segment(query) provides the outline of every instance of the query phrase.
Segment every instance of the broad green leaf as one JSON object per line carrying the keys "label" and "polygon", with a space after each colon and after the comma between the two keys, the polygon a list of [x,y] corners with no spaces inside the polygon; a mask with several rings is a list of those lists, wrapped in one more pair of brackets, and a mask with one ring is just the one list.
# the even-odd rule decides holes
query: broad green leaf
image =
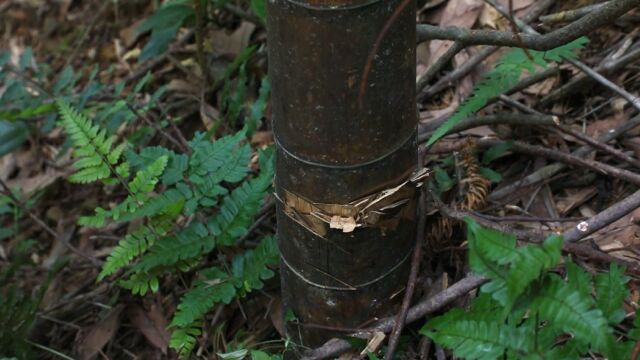
{"label": "broad green leaf", "polygon": [[508,141],[493,146],[486,150],[483,155],[482,160],[482,165],[487,165],[499,158],[505,155],[510,150],[512,146],[512,142]]}
{"label": "broad green leaf", "polygon": [[29,128],[25,123],[20,121],[16,122],[9,122],[0,120],[0,157],[13,151],[21,146],[29,137]]}
{"label": "broad green leaf", "polygon": [[252,11],[264,22],[266,22],[266,0],[251,0],[250,5]]}
{"label": "broad green leaf", "polygon": [[629,295],[629,291],[626,285],[630,278],[625,275],[625,268],[612,263],[609,272],[598,273],[595,278],[596,301],[599,308],[607,318],[610,324],[614,325],[619,323],[625,318],[625,312],[622,308],[625,298]]}

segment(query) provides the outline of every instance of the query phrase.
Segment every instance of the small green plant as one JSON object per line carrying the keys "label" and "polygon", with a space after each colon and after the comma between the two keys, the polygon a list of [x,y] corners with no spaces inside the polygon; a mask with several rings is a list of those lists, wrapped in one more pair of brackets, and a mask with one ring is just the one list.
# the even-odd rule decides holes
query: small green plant
{"label": "small green plant", "polygon": [[[184,26],[195,22],[197,8],[206,14],[209,1],[215,8],[223,8],[226,4],[231,2],[231,0],[171,0],[166,2],[160,7],[135,30],[140,34],[150,32],[151,35],[149,40],[142,50],[139,59],[140,63],[146,61],[167,51],[171,42],[175,37],[179,29]],[[262,22],[266,22],[266,0],[249,0],[249,8]],[[201,4],[191,4],[197,1]],[[206,18],[205,14],[198,14]]]}
{"label": "small green plant", "polygon": [[629,359],[635,342],[639,340],[640,321],[637,315],[634,327],[627,335],[621,335],[616,327],[621,323],[625,316],[622,305],[629,292],[626,285],[629,279],[625,276],[623,267],[612,265],[608,273],[600,273],[593,277],[568,259],[564,261],[567,275],[561,276],[555,270],[562,262],[561,252],[563,239],[553,235],[540,244],[516,247],[516,237],[482,228],[472,220],[467,220],[469,248],[469,265],[474,273],[488,278],[489,282],[482,286],[480,293],[473,301],[469,310],[454,309],[427,322],[420,332],[444,347],[450,349],[456,357],[467,359],[577,359],[591,352],[600,354],[610,359]]}
{"label": "small green plant", "polygon": [[[203,134],[197,133],[189,143],[189,154],[178,154],[164,147],[146,147],[136,153],[128,145],[95,124],[86,116],[59,100],[60,121],[73,143],[76,173],[68,177],[71,182],[85,183],[99,181],[108,186],[122,186],[128,196],[108,209],[97,207],[94,215],[79,218],[79,223],[84,226],[101,227],[108,223],[127,222],[139,224],[125,235],[106,260],[97,280],[102,280],[117,273],[121,274],[120,285],[139,295],[159,291],[161,275],[193,271],[215,248],[234,247],[238,239],[246,235],[271,186],[273,175],[273,150],[267,149],[258,153],[260,173],[253,177],[248,177],[251,149],[245,141],[246,129],[212,142]],[[253,249],[235,256],[228,265],[223,256],[222,266],[208,267],[199,270],[190,288],[182,298],[170,326],[173,331],[170,344],[184,358],[188,357],[196,343],[196,337],[201,334],[201,319],[215,304],[226,303],[253,290],[262,288],[264,281],[275,274],[268,268],[278,263],[278,253],[276,243],[272,237],[266,237]],[[232,191],[227,187],[234,184]]]}
{"label": "small green plant", "polygon": [[38,242],[31,240],[23,240],[14,248],[10,257],[11,262],[8,266],[0,267],[0,358],[12,356],[22,359],[27,359],[33,356],[30,345],[27,340],[30,335],[37,316],[38,309],[45,293],[53,277],[63,266],[63,262],[56,263],[42,284],[30,293],[16,285],[21,274],[19,271],[20,267],[33,265],[29,257],[29,252]]}
{"label": "small green plant", "polygon": [[428,140],[427,145],[430,146],[444,136],[459,122],[480,110],[487,104],[489,100],[502,94],[517,84],[520,80],[521,75],[526,71],[533,75],[540,68],[547,68],[551,61],[560,61],[564,58],[575,58],[575,52],[583,47],[588,42],[588,38],[582,37],[560,47],[547,51],[534,51],[530,50],[526,53],[521,49],[512,49],[503,56],[494,69],[488,72],[483,80],[477,84],[472,94],[458,109],[455,114],[437,129]]}
{"label": "small green plant", "polygon": [[[10,51],[0,52],[0,83],[4,89],[0,94],[0,156],[10,153],[24,144],[32,133],[47,133],[55,127],[57,116],[55,99],[63,99],[78,109],[89,109],[95,114],[94,121],[110,133],[115,132],[122,124],[128,124],[155,107],[157,102],[165,93],[166,87],[159,87],[142,106],[135,105],[140,94],[153,78],[149,72],[139,80],[126,95],[122,95],[127,84],[123,81],[112,87],[101,83],[98,79],[99,68],[95,66],[89,71],[76,71],[70,66],[65,67],[59,74],[54,74],[47,64],[37,63],[30,47],[26,48],[15,63],[11,59]],[[152,135],[153,130],[148,127],[144,127],[129,136],[131,140],[140,143]],[[167,126],[165,122],[157,124],[158,129]],[[48,81],[52,82],[51,86],[44,86]],[[81,82],[85,84],[81,87],[77,84]]]}

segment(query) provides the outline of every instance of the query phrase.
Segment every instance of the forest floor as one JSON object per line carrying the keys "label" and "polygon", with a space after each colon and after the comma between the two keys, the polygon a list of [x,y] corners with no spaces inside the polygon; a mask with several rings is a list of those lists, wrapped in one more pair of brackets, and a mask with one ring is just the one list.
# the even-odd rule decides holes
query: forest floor
{"label": "forest floor", "polygon": [[[273,145],[268,101],[257,120],[250,114],[261,101],[262,80],[267,74],[266,30],[258,1],[211,1],[204,16],[172,14],[156,19],[155,35],[137,29],[160,7],[157,1],[3,0],[0,4],[0,308],[0,335],[19,336],[32,356],[39,358],[163,359],[178,356],[169,346],[171,319],[190,277],[181,275],[163,277],[161,291],[139,296],[119,287],[115,276],[95,281],[105,260],[133,223],[117,223],[97,229],[78,225],[78,217],[89,214],[98,206],[107,208],[123,197],[123,190],[113,186],[73,184],[66,180],[73,171],[68,140],[56,121],[55,98],[69,99],[90,114],[100,114],[103,127],[139,148],[158,145],[181,150],[198,130],[214,139],[236,132],[252,118],[254,128],[249,139],[255,171],[257,150]],[[415,298],[433,295],[465,276],[467,243],[459,220],[470,215],[483,224],[515,233],[566,233],[609,207],[630,197],[640,186],[640,127],[627,125],[638,120],[640,85],[640,11],[636,11],[587,35],[589,41],[576,58],[614,84],[606,87],[599,78],[567,62],[551,63],[535,81],[491,99],[490,103],[425,151],[426,166],[434,171],[433,182],[443,202],[431,205],[427,221],[425,252]],[[286,346],[277,274],[261,289],[216,308],[205,317],[203,333],[195,347],[193,357],[233,359],[247,355],[238,349],[259,349],[276,354]],[[461,106],[488,70],[493,69],[506,50],[486,51],[486,46],[469,46],[427,81],[419,81],[451,45],[450,41],[434,40],[417,44],[417,71],[420,118],[419,133],[423,142]],[[592,273],[608,269],[610,263],[636,264],[640,258],[640,209],[636,206],[580,241],[581,247],[564,248],[574,261]],[[510,31],[512,24],[482,0],[418,1],[418,23]],[[241,248],[210,256],[210,261],[235,254],[276,230],[274,199],[270,196],[244,235]],[[415,330],[425,322],[407,325],[401,353],[404,358],[445,355],[440,348],[427,349]],[[542,16],[591,4],[583,0],[551,1]],[[624,309],[635,312],[640,296],[637,270],[628,284],[630,295]],[[535,6],[535,0],[514,0],[514,14],[521,18]],[[542,22],[540,15],[529,24],[544,34],[564,23]],[[16,355],[15,340],[0,342],[0,357]],[[476,59],[478,64],[463,72],[464,65]],[[458,298],[455,304],[466,304],[467,295]]]}

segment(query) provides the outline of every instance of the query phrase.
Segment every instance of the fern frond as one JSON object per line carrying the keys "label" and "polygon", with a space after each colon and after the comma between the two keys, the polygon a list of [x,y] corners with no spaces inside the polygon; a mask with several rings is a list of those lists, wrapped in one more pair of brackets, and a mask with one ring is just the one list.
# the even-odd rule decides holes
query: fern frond
{"label": "fern frond", "polygon": [[168,149],[157,146],[144,148],[139,154],[130,151],[126,152],[127,159],[133,168],[140,170],[148,166],[161,156],[168,156],[168,162],[161,179],[162,183],[166,185],[172,185],[183,179],[184,173],[188,167],[188,156],[182,154],[178,154]]}
{"label": "fern frond", "polygon": [[88,167],[82,169],[71,175],[67,178],[70,182],[79,183],[88,183],[93,182],[99,180],[103,180],[108,179],[111,173],[109,167],[105,164],[102,163],[96,166]]}
{"label": "fern frond", "polygon": [[138,194],[151,192],[155,187],[167,164],[168,160],[168,156],[161,156],[148,166],[137,172],[134,178],[129,182],[128,187],[132,194],[136,195]]}
{"label": "fern frond", "polygon": [[107,219],[110,215],[110,212],[98,206],[95,210],[95,215],[91,216],[81,216],[78,220],[79,225],[97,228],[104,226]]}
{"label": "fern frond", "polygon": [[565,332],[571,334],[579,341],[584,344],[589,344],[596,350],[606,349],[607,337],[611,332],[603,313],[596,307],[592,298],[584,295],[564,283],[560,277],[554,274],[548,274],[545,280],[540,286],[540,290],[532,304],[532,309],[539,312],[541,319],[546,320],[552,320],[554,324]]}
{"label": "fern frond", "polygon": [[245,144],[236,150],[234,154],[223,163],[214,171],[201,175],[195,174],[190,177],[191,182],[196,185],[196,188],[201,196],[214,197],[218,195],[226,193],[226,189],[220,187],[219,184],[223,181],[230,183],[236,183],[242,180],[246,175],[249,168],[248,165],[250,160],[251,150],[249,145]]}
{"label": "fern frond", "polygon": [[75,147],[74,154],[77,159],[74,163],[74,167],[79,171],[67,178],[72,182],[87,183],[99,180],[104,180],[109,178],[111,174],[111,165],[116,165],[119,161],[126,144],[122,144],[112,149],[115,138],[114,136],[107,136],[106,132],[92,122],[87,116],[76,110],[66,103],[62,101],[57,101],[57,105],[60,113],[60,122],[68,134]]}
{"label": "fern frond", "polygon": [[625,269],[613,263],[608,272],[597,274],[595,278],[596,300],[597,306],[608,320],[610,324],[615,325],[621,322],[625,316],[625,312],[622,308],[625,298],[629,295],[629,291],[626,285],[630,278],[624,275]]}
{"label": "fern frond", "polygon": [[216,238],[216,242],[221,245],[227,246],[232,245],[237,238],[243,236],[247,231],[253,219],[258,212],[268,189],[271,185],[273,178],[273,152],[269,150],[260,154],[261,171],[259,176],[243,183],[237,188],[227,197],[223,201],[219,213],[209,221],[207,225],[210,231]]}
{"label": "fern frond", "polygon": [[158,234],[162,234],[166,229],[167,225],[161,224],[157,224],[153,230],[147,226],[141,226],[128,234],[121,240],[109,256],[106,261],[97,279],[101,280],[123,267],[129,264],[135,258],[146,252],[149,247],[154,244],[157,238]]}
{"label": "fern frond", "polygon": [[213,267],[200,272],[200,277],[185,294],[181,299],[173,319],[170,326],[185,326],[192,323],[203,316],[217,303],[230,303],[236,295],[236,287],[233,285],[231,277],[225,272],[218,268]]}
{"label": "fern frond", "polygon": [[213,250],[215,243],[214,239],[209,233],[206,227],[201,222],[194,222],[174,235],[160,238],[149,251],[134,268],[135,271],[148,271],[154,268],[162,266],[170,266],[176,264],[180,261],[198,257]]}
{"label": "fern frond", "polygon": [[[547,270],[558,264],[561,258],[562,238],[556,236],[552,236],[545,240],[542,246],[532,245],[516,247],[516,237],[492,230],[482,228],[471,219],[467,219],[468,236],[470,252],[470,264],[473,271],[479,274],[487,276],[493,281],[483,286],[483,291],[491,292],[495,298],[504,306],[505,313],[509,312],[513,304],[532,282],[538,279]],[[503,267],[508,265],[508,270]]]}
{"label": "fern frond", "polygon": [[452,350],[456,357],[468,359],[496,359],[502,357],[508,351],[518,354],[524,354],[530,351],[532,342],[529,336],[520,329],[514,328],[495,321],[478,321],[462,319],[450,320],[446,314],[428,322],[421,330],[421,334],[430,337],[439,344]]}
{"label": "fern frond", "polygon": [[190,182],[194,185],[195,198],[192,200],[193,204],[187,208],[194,208],[198,204],[207,207],[217,204],[216,197],[227,193],[226,189],[219,184],[222,182],[235,183],[240,181],[247,175],[251,152],[248,143],[240,147],[240,143],[244,138],[245,132],[244,130],[232,135],[221,138],[212,143],[206,140],[202,134],[197,134],[190,143],[193,150],[189,163],[188,177]]}
{"label": "fern frond", "polygon": [[591,296],[593,288],[592,276],[577,265],[572,261],[570,260],[565,262],[567,285],[573,287],[573,289],[579,292],[583,296]]}
{"label": "fern frond", "polygon": [[171,188],[145,201],[144,204],[131,212],[125,214],[120,217],[120,221],[130,221],[141,218],[147,217],[151,217],[160,215],[177,216],[182,209],[186,200],[183,194],[179,190]]}
{"label": "fern frond", "polygon": [[506,280],[507,290],[507,305],[505,311],[509,311],[512,304],[516,301],[519,296],[523,294],[530,284],[541,277],[545,272],[558,264],[560,260],[563,240],[560,236],[551,236],[544,241],[542,246],[529,245],[517,248],[511,259],[511,266]]}
{"label": "fern frond", "polygon": [[230,303],[236,296],[245,294],[255,289],[263,288],[263,281],[275,275],[268,267],[277,264],[279,258],[277,244],[273,237],[269,237],[262,240],[256,248],[234,257],[232,264],[232,273],[229,274],[215,267],[201,271],[198,278],[191,288],[182,298],[170,326],[176,326],[180,328],[188,327],[202,317],[217,303]]}
{"label": "fern frond", "polygon": [[246,293],[256,289],[260,289],[264,286],[262,280],[268,279],[274,276],[274,272],[268,267],[277,265],[279,260],[279,254],[276,239],[271,236],[262,240],[254,250],[248,250],[241,256],[235,257],[232,264],[232,270],[233,276],[241,285],[241,293]]}
{"label": "fern frond", "polygon": [[127,188],[129,195],[125,200],[111,209],[111,215],[114,220],[118,221],[122,221],[122,217],[135,212],[139,207],[144,205],[150,196],[149,193],[154,189],[167,164],[168,156],[162,156],[141,170],[137,171],[133,179],[128,183]]}
{"label": "fern frond", "polygon": [[431,145],[441,138],[463,119],[468,117],[483,108],[491,98],[498,96],[517,84],[522,73],[527,69],[531,74],[535,73],[535,65],[539,66],[544,68],[548,66],[548,61],[561,61],[565,56],[570,58],[575,57],[574,52],[584,46],[588,40],[583,37],[555,49],[543,52],[537,51],[528,51],[533,58],[533,62],[522,49],[513,49],[506,53],[493,70],[487,73],[485,78],[478,83],[474,89],[472,94],[458,109],[455,114],[436,130],[427,142],[427,146]]}
{"label": "fern frond", "polygon": [[203,324],[200,322],[195,322],[187,326],[177,329],[172,332],[169,344],[170,347],[176,350],[181,360],[182,359],[189,359],[190,355],[194,349],[196,344],[196,338],[202,334],[201,328]]}
{"label": "fern frond", "polygon": [[124,288],[128,289],[135,295],[140,295],[144,296],[150,289],[152,293],[156,293],[159,289],[159,284],[158,275],[154,273],[139,272],[131,275],[128,279],[121,280],[117,283]]}
{"label": "fern frond", "polygon": [[197,180],[217,171],[225,164],[236,156],[241,148],[239,145],[244,138],[245,134],[244,130],[235,134],[223,137],[213,142],[208,141],[202,133],[196,134],[189,144],[192,149],[192,154],[189,160],[189,177],[192,181]]}

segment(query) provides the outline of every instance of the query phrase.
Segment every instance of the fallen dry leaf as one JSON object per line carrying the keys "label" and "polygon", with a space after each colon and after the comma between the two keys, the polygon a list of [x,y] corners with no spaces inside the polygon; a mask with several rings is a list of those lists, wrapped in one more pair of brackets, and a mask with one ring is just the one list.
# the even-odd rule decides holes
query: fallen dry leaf
{"label": "fallen dry leaf", "polygon": [[231,55],[236,56],[246,48],[249,43],[251,36],[256,28],[256,25],[247,21],[243,21],[241,25],[236,30],[230,33],[224,30],[215,31],[208,37],[213,47],[213,53],[221,55]]}
{"label": "fallen dry leaf", "polygon": [[[452,0],[448,2],[440,21],[440,26],[455,26],[465,28],[471,28],[477,20],[484,5],[483,0]],[[443,54],[444,54],[451,45],[450,41],[435,40],[430,42],[430,49],[431,57],[429,67]]]}
{"label": "fallen dry leaf", "polygon": [[120,315],[125,305],[119,305],[111,310],[106,317],[91,327],[79,345],[77,353],[79,358],[83,360],[87,360],[93,358],[113,337],[120,325]]}
{"label": "fallen dry leaf", "polygon": [[274,327],[283,338],[286,337],[285,327],[284,322],[284,307],[280,296],[275,296],[273,300],[270,308],[269,315],[271,322]]}
{"label": "fallen dry leaf", "polygon": [[156,304],[151,305],[149,311],[145,311],[141,306],[135,304],[128,307],[128,314],[131,322],[135,327],[139,329],[147,340],[166,355],[169,343],[170,335],[167,329],[168,323],[164,316],[160,306]]}
{"label": "fallen dry leaf", "polygon": [[569,194],[565,197],[561,198],[556,202],[557,208],[561,215],[566,215],[575,208],[580,206],[597,194],[597,190],[594,185],[577,190],[572,189],[568,189],[565,191]]}
{"label": "fallen dry leaf", "polygon": [[[627,260],[636,261],[638,257],[637,252],[640,248],[640,227],[638,223],[640,220],[640,207],[631,213],[601,230],[592,235],[599,247],[603,250],[614,256]],[[636,252],[629,250],[629,248],[635,248]]]}

